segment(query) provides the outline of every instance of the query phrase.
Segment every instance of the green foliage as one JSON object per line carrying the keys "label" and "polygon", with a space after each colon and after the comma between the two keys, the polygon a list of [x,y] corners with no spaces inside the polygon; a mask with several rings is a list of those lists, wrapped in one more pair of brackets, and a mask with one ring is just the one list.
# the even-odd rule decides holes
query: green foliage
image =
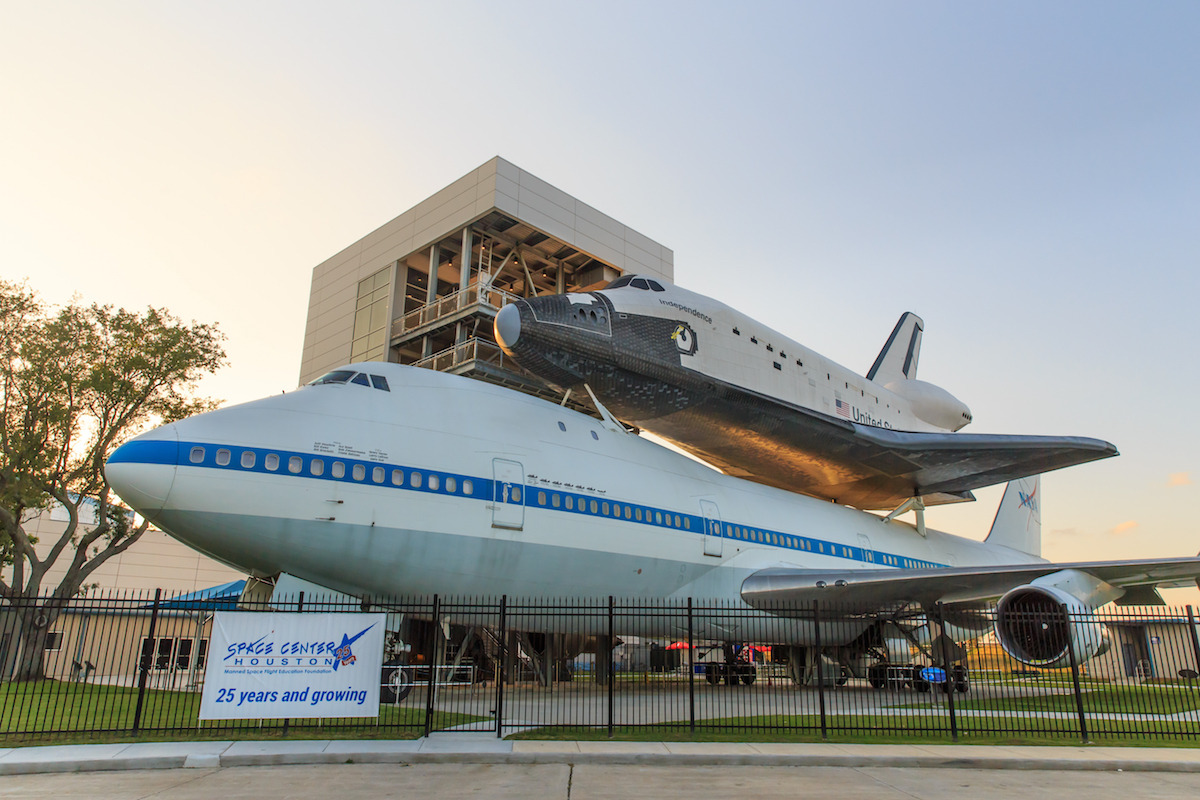
{"label": "green foliage", "polygon": [[[48,307],[28,286],[0,281],[0,549],[0,567],[4,568],[0,597],[33,597],[42,592],[45,574],[62,556],[67,570],[52,595],[64,599],[76,593],[99,564],[131,545],[146,528],[133,525],[129,514],[113,502],[103,469],[106,458],[118,445],[145,429],[209,409],[214,403],[192,396],[196,381],[224,364],[223,335],[212,325],[182,322],[163,309],[149,308],[141,314],[98,304]],[[62,536],[56,541],[39,543],[26,533],[25,523],[57,501],[71,517]],[[96,524],[80,524],[82,503],[95,502]]]}

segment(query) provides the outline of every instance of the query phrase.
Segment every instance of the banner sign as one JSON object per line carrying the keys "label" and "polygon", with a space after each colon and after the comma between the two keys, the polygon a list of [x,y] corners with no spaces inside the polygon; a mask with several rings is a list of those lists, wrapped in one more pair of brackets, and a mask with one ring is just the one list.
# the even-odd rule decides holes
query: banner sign
{"label": "banner sign", "polygon": [[321,718],[326,717],[377,717],[385,623],[385,613],[335,613],[216,612],[213,621],[199,719]]}

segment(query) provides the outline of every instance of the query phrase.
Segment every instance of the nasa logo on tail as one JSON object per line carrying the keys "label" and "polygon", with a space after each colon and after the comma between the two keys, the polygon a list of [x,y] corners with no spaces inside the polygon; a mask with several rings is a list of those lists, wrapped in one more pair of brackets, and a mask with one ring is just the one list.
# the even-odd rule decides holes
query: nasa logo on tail
{"label": "nasa logo on tail", "polygon": [[[1037,497],[1038,487],[1038,482],[1034,479],[1031,486],[1025,481],[1018,482],[1018,491],[1019,503],[1018,508],[1028,510],[1027,528],[1032,523],[1040,524],[1040,517],[1039,502]],[[1023,485],[1028,491],[1021,490]]]}
{"label": "nasa logo on tail", "polygon": [[671,336],[681,354],[688,355],[694,355],[697,350],[697,344],[695,334],[687,323],[680,322],[676,327]]}

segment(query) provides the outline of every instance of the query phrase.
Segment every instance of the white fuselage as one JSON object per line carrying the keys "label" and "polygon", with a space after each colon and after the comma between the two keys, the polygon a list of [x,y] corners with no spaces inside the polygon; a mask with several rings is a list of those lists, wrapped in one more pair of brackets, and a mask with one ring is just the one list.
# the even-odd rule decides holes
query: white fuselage
{"label": "white fuselage", "polygon": [[393,364],[369,363],[344,368],[386,377],[391,391],[352,384],[309,386],[295,392],[223,409],[159,428],[121,447],[108,463],[109,480],[123,498],[174,537],[224,562],[261,577],[286,573],[357,596],[448,595],[551,597],[687,597],[724,599],[740,604],[740,583],[759,569],[784,566],[829,571],[1025,563],[1029,555],[933,531],[923,538],[908,524],[723,475],[653,443],[543,400],[470,379]]}

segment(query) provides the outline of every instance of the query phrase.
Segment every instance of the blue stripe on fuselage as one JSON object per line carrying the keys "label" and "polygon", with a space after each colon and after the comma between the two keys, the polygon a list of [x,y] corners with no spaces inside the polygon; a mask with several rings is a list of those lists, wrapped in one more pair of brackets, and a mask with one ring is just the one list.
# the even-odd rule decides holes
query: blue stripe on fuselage
{"label": "blue stripe on fuselage", "polygon": [[[109,460],[115,463],[141,463],[212,469],[332,481],[382,489],[413,491],[494,502],[495,480],[470,475],[352,458],[334,454],[285,451],[275,449],[164,440],[134,440],[117,449]],[[705,517],[591,495],[569,492],[547,486],[522,484],[523,501],[510,503],[532,509],[590,516],[706,536]],[[861,547],[729,522],[721,522],[721,538],[750,545],[777,548],[860,562],[874,567],[918,569],[942,567],[947,565]],[[341,478],[332,476],[333,462],[343,462],[346,471]],[[324,467],[322,475],[312,475],[311,467],[313,460],[320,460]],[[393,470],[403,470],[404,478],[401,485],[391,483]],[[253,467],[241,466],[243,453],[254,453]],[[229,463],[217,464],[218,450],[229,450]],[[278,456],[277,469],[266,469],[267,455]],[[293,472],[288,469],[291,458],[301,458],[300,471]],[[204,454],[200,461],[192,462],[191,455],[194,448],[203,448]],[[384,482],[373,481],[374,468],[384,469]],[[364,479],[352,478],[355,465],[364,467]],[[422,474],[421,487],[412,486],[413,473]],[[439,488],[429,489],[429,479],[437,476]],[[455,480],[455,491],[447,490],[447,478]],[[555,494],[561,499],[558,507],[552,505]],[[569,497],[574,508],[565,507]],[[631,517],[623,516],[627,508]],[[635,518],[640,510],[642,519]]]}

